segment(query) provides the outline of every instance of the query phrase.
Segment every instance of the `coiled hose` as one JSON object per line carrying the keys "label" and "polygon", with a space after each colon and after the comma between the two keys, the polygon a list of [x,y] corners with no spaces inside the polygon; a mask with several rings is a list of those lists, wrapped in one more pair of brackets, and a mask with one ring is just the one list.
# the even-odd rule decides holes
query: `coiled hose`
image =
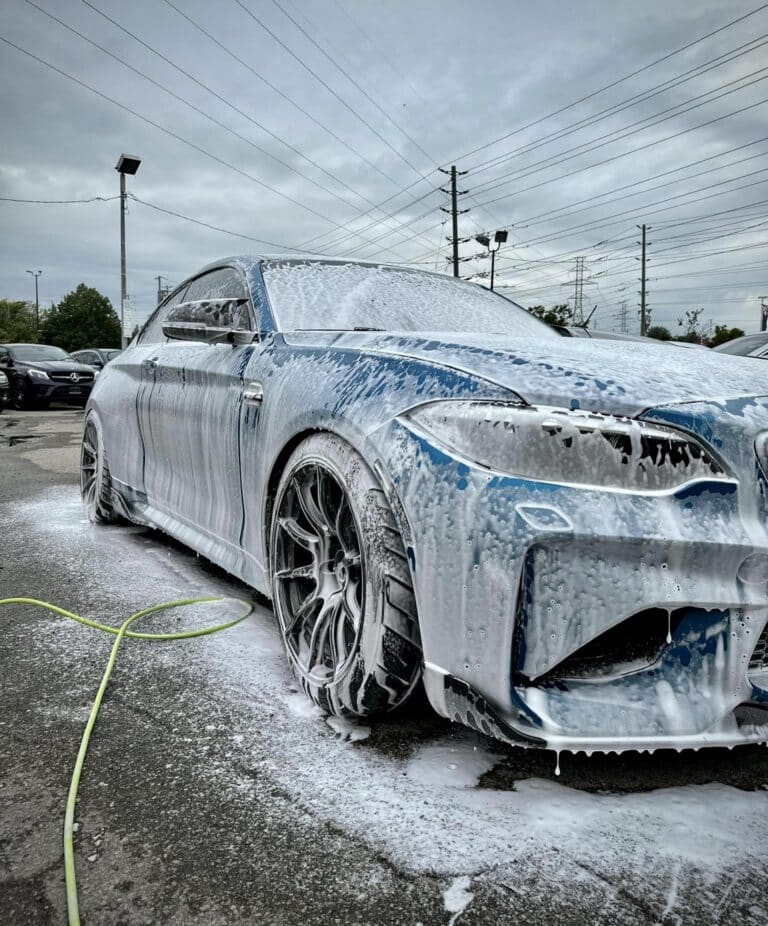
{"label": "coiled hose", "polygon": [[[132,614],[118,627],[105,624],[80,616],[50,603],[31,598],[0,598],[0,605],[25,605],[43,609],[94,629],[114,635],[115,639],[83,733],[72,776],[66,804],[63,837],[65,879],[68,920],[69,926],[80,926],[80,922],[73,841],[75,810],[80,779],[91,735],[122,640],[126,637],[143,640],[166,641],[188,639],[208,635],[236,626],[253,612],[254,604],[243,599],[220,597],[206,597],[173,601],[152,606]],[[244,612],[234,619],[218,625],[198,629],[168,633],[149,633],[132,631],[127,628],[136,620],[160,612],[191,605],[232,600],[244,608]]]}

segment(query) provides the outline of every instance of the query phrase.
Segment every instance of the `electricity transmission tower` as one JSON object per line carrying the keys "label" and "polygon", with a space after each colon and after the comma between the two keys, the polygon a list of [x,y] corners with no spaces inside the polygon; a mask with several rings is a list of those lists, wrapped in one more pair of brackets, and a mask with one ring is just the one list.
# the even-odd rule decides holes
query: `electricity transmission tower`
{"label": "electricity transmission tower", "polygon": [[628,314],[627,301],[626,299],[622,299],[619,304],[619,308],[618,317],[620,325],[620,331],[623,335],[628,333]]}

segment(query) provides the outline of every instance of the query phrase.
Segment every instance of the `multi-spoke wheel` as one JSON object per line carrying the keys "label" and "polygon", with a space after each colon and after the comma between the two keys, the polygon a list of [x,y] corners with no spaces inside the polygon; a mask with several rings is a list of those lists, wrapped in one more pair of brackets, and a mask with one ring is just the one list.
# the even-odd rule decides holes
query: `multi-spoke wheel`
{"label": "multi-spoke wheel", "polygon": [[350,447],[332,435],[315,435],[295,450],[283,475],[274,504],[270,547],[274,602],[289,659],[307,694],[329,713],[366,715],[391,709],[404,701],[420,676],[421,653],[413,592],[403,543],[389,504],[373,473]]}
{"label": "multi-spoke wheel", "polygon": [[13,408],[17,410],[26,410],[29,406],[29,390],[26,382],[22,377],[18,376],[11,381],[11,392],[10,401]]}
{"label": "multi-spoke wheel", "polygon": [[81,479],[81,494],[89,519],[95,523],[108,523],[117,519],[111,495],[111,483],[100,421],[95,412],[91,412],[86,419],[81,447],[80,475]]}

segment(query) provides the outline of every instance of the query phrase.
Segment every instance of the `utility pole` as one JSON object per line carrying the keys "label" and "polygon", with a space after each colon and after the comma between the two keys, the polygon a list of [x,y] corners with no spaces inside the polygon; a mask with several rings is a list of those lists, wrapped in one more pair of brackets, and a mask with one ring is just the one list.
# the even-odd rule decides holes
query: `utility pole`
{"label": "utility pole", "polygon": [[35,308],[36,330],[39,330],[40,325],[39,314],[39,300],[38,281],[39,277],[42,273],[42,270],[32,271],[34,270],[26,270],[26,272],[34,276],[35,282]]}
{"label": "utility pole", "polygon": [[469,191],[458,191],[457,186],[457,177],[466,175],[467,171],[458,171],[454,164],[449,170],[440,169],[441,172],[450,176],[450,189],[440,188],[442,192],[449,194],[451,198],[451,206],[449,210],[441,206],[441,210],[451,214],[452,224],[452,236],[448,239],[452,244],[452,251],[453,277],[459,277],[459,246],[458,223],[458,215],[470,210],[458,210],[458,196],[463,195]]}
{"label": "utility pole", "polygon": [[640,297],[640,335],[645,337],[648,327],[647,292],[647,255],[646,257],[647,245],[646,234],[647,228],[646,224],[642,224],[641,229],[641,276],[640,280],[641,284]]}

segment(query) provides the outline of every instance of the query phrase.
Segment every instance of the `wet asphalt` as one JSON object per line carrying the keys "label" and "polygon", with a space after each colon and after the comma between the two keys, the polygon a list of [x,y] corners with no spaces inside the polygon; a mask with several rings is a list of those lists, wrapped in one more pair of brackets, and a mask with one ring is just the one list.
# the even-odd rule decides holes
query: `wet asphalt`
{"label": "wet asphalt", "polygon": [[[139,643],[122,657],[106,699],[80,790],[76,852],[83,924],[449,924],[443,896],[452,879],[446,871],[413,871],[343,822],[314,814],[283,782],[292,769],[274,766],[297,758],[278,754],[258,723],[248,730],[248,757],[231,747],[244,726],[237,700],[181,650],[164,652],[160,663]],[[87,710],[102,673],[110,642],[88,631],[15,606],[0,609],[0,925],[66,923],[61,832],[66,793]],[[199,588],[251,598],[252,592],[202,559],[193,561],[167,536],[133,528],[111,528],[87,548],[69,530],[45,545],[17,512],[27,504],[54,529],[60,514],[53,499],[73,496],[83,410],[63,408],[0,415],[0,597],[30,596],[56,602],[79,613],[106,615],[112,621],[152,602],[134,588],[129,567],[119,582],[105,581],[104,552],[114,530],[122,531],[121,540],[157,555],[150,587],[158,601],[176,596],[179,585],[177,558],[199,572]],[[524,852],[501,873],[479,869],[472,880],[473,899],[455,921],[458,926],[483,924],[768,923],[768,864],[745,863],[744,871],[701,880],[693,871],[669,911],[628,859],[608,872],[570,858],[580,878],[558,878],[557,846],[547,858],[527,859]],[[561,785],[595,794],[633,792],[718,781],[749,793],[768,789],[768,751],[763,746],[695,753],[562,758]],[[462,734],[417,699],[402,714],[375,726],[369,740],[354,746],[387,757],[407,758],[419,744]],[[481,780],[481,788],[509,792],[524,778],[554,779],[553,756],[493,746],[501,760]],[[280,723],[266,696],[257,706],[261,724]],[[448,824],[460,833],[464,822],[458,812]],[[524,842],[526,833],[511,833],[510,840]]]}

